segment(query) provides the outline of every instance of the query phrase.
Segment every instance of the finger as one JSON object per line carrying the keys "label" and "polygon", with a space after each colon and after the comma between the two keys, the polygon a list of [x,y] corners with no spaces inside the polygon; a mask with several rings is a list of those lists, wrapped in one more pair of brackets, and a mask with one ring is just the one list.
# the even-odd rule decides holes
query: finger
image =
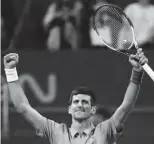
{"label": "finger", "polygon": [[140,60],[140,64],[142,65],[148,62],[148,59],[144,57],[143,56]]}
{"label": "finger", "polygon": [[9,53],[8,56],[12,56],[16,55],[16,53]]}
{"label": "finger", "polygon": [[131,60],[135,58],[137,56],[132,54],[129,56],[129,60],[130,58]]}
{"label": "finger", "polygon": [[140,58],[144,56],[144,53],[142,52],[138,54],[139,59]]}
{"label": "finger", "polygon": [[139,61],[139,55],[137,53],[134,58],[135,60]]}
{"label": "finger", "polygon": [[137,54],[138,53],[142,52],[142,48],[138,48],[137,50]]}
{"label": "finger", "polygon": [[18,61],[18,57],[15,53],[11,53],[9,54],[4,57],[4,61],[9,62],[12,60],[16,61],[17,59]]}
{"label": "finger", "polygon": [[147,63],[145,59],[144,59],[140,61],[140,64],[143,65],[146,63]]}
{"label": "finger", "polygon": [[138,55],[130,55],[129,62],[134,61],[139,62],[139,58]]}
{"label": "finger", "polygon": [[142,64],[145,58],[143,57],[142,56],[139,60],[139,63]]}
{"label": "finger", "polygon": [[16,58],[19,58],[19,55],[17,54],[15,54]]}
{"label": "finger", "polygon": [[7,58],[11,55],[9,54],[8,54],[4,56],[4,59],[9,59]]}
{"label": "finger", "polygon": [[17,55],[14,53],[10,53],[5,56],[4,57],[5,59],[9,59],[7,58],[14,55]]}
{"label": "finger", "polygon": [[140,51],[137,51],[136,55],[140,55],[142,52],[143,54],[142,50],[138,50]]}
{"label": "finger", "polygon": [[17,60],[19,60],[19,56],[20,55],[16,54]]}
{"label": "finger", "polygon": [[6,61],[6,62],[10,60],[10,55],[9,54],[4,57],[4,61]]}
{"label": "finger", "polygon": [[18,59],[19,58],[18,54],[14,53],[13,52],[11,56],[14,58]]}

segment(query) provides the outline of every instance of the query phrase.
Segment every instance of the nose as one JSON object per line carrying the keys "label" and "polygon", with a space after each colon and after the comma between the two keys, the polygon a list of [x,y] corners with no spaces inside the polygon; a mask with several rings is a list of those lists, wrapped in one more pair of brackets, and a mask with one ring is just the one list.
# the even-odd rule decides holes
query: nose
{"label": "nose", "polygon": [[78,102],[78,107],[82,107],[82,102]]}

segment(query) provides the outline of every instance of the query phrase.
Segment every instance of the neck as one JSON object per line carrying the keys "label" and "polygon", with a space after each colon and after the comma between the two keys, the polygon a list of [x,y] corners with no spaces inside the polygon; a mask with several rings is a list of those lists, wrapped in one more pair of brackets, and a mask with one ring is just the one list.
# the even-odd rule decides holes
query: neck
{"label": "neck", "polygon": [[81,121],[73,119],[72,118],[72,123],[71,127],[75,129],[77,130],[75,131],[81,132],[85,131],[84,130],[89,128],[90,126],[91,128],[91,123],[89,119],[86,119]]}

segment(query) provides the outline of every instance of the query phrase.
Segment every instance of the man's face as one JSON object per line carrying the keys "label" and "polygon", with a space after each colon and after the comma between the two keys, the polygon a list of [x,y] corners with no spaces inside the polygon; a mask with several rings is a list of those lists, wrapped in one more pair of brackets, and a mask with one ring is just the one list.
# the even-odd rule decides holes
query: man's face
{"label": "man's face", "polygon": [[77,94],[79,95],[74,95],[72,98],[72,102],[70,106],[69,107],[69,114],[70,114],[73,116],[71,117],[77,120],[83,120],[88,119],[91,115],[95,113],[96,109],[95,106],[91,106],[91,97],[89,95],[83,94]]}

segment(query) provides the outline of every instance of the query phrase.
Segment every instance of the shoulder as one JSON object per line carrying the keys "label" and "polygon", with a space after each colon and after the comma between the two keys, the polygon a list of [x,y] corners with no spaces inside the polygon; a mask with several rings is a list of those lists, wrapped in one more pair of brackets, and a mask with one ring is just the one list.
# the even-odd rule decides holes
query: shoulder
{"label": "shoulder", "polygon": [[60,123],[56,122],[53,120],[47,119],[47,122],[48,126],[56,129],[63,129],[67,127],[68,126],[64,123]]}
{"label": "shoulder", "polygon": [[111,118],[101,123],[96,126],[96,131],[95,131],[97,136],[98,133],[98,135],[103,133],[103,135],[106,135],[109,139],[114,141],[115,142],[123,133],[123,126],[121,130],[117,131],[117,129],[116,128],[113,120],[112,117]]}
{"label": "shoulder", "polygon": [[59,131],[63,132],[67,130],[67,125],[64,123],[60,123],[56,122],[53,120],[48,119],[46,120],[45,129],[46,131],[54,133],[57,132],[61,132]]}
{"label": "shoulder", "polygon": [[114,123],[112,116],[111,118],[103,122],[102,122],[96,126],[96,129],[100,129],[102,132],[105,131],[113,131],[113,133],[121,133],[123,130],[123,125],[121,129],[117,131],[117,130]]}
{"label": "shoulder", "polygon": [[62,123],[55,122],[54,120],[46,119],[45,123],[41,126],[40,125],[40,129],[36,130],[36,134],[41,137],[48,137],[50,139],[57,139],[57,136],[60,136],[64,134],[64,133],[68,133],[67,126],[66,124]]}

